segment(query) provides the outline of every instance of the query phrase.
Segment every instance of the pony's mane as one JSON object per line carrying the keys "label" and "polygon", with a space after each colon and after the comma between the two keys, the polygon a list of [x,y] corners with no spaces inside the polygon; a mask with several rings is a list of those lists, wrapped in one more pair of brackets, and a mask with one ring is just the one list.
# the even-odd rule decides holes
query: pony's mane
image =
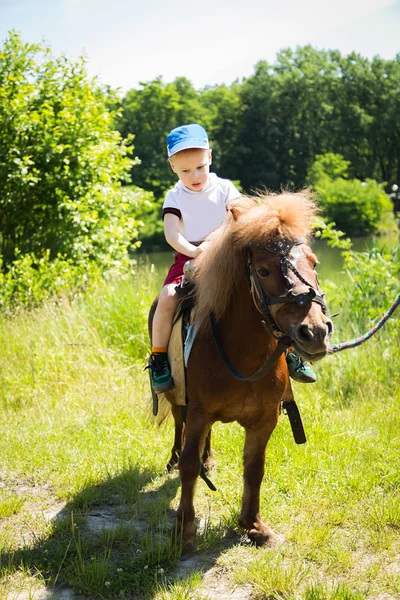
{"label": "pony's mane", "polygon": [[245,268],[244,249],[251,244],[261,244],[267,240],[280,238],[309,241],[313,217],[318,211],[309,190],[296,193],[267,194],[263,196],[243,197],[231,203],[225,222],[207,238],[209,246],[196,260],[197,313],[196,318],[201,329],[207,326],[209,314],[212,310],[218,320],[224,315],[238,284],[242,281]]}

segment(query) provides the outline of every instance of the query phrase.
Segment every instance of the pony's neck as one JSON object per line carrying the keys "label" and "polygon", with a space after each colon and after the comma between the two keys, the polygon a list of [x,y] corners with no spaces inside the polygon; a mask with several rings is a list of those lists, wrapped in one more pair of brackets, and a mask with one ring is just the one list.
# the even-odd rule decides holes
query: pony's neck
{"label": "pony's neck", "polygon": [[264,356],[276,347],[276,341],[269,331],[268,332],[262,322],[264,320],[262,315],[257,309],[255,305],[246,280],[238,286],[233,295],[225,315],[222,320],[221,327],[224,337],[237,355],[241,355],[245,354],[252,360],[261,354]]}

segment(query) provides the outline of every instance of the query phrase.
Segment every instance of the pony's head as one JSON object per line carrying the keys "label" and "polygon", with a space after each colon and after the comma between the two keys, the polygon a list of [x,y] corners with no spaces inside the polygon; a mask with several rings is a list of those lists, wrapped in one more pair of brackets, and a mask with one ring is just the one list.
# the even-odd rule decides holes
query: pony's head
{"label": "pony's head", "polygon": [[318,210],[310,194],[305,191],[298,193],[271,194],[254,198],[243,198],[235,202],[230,208],[228,217],[223,225],[208,237],[209,245],[205,252],[196,259],[198,311],[197,316],[200,327],[206,327],[209,313],[213,311],[217,320],[221,320],[237,294],[239,286],[249,286],[253,296],[254,304],[272,326],[290,336],[297,351],[307,360],[317,360],[326,354],[332,331],[332,323],[325,314],[324,300],[319,288],[315,271],[317,259],[308,245],[313,219]]}

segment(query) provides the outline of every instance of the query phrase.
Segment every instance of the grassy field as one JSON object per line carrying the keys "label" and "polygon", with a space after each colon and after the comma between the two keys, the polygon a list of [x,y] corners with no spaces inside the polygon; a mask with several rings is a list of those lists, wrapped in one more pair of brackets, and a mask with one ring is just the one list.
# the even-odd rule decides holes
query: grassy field
{"label": "grassy field", "polygon": [[[147,350],[146,318],[154,287],[150,272],[142,272],[132,281],[111,285],[74,304],[60,303],[0,321],[0,392],[1,396],[0,437],[0,501],[1,599],[76,598],[184,600],[206,598],[301,600],[355,600],[366,598],[385,600],[400,598],[400,453],[399,328],[394,321],[363,347],[332,356],[316,366],[318,384],[294,388],[309,441],[305,446],[295,446],[287,417],[282,416],[269,445],[261,500],[262,514],[281,539],[277,547],[259,550],[249,546],[237,524],[242,484],[241,459],[243,432],[236,424],[215,426],[214,443],[217,468],[211,476],[219,491],[212,494],[200,480],[195,499],[199,523],[198,554],[189,561],[181,561],[169,534],[179,495],[178,473],[167,475],[165,469],[172,443],[172,423],[157,429],[149,416],[150,402],[147,377],[142,371]],[[343,317],[335,342],[349,338],[350,326]]]}

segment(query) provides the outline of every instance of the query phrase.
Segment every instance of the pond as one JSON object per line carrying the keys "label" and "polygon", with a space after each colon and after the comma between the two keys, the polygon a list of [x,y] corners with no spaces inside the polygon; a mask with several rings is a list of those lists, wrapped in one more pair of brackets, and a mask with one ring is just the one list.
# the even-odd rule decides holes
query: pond
{"label": "pond", "polygon": [[[312,243],[312,247],[320,262],[317,268],[318,273],[321,280],[326,279],[338,283],[342,276],[343,260],[339,249],[329,247],[324,240],[316,240]],[[138,255],[140,264],[154,264],[156,272],[157,283],[158,287],[161,287],[168,270],[172,263],[174,252],[172,251],[156,252]],[[389,235],[374,238],[368,237],[356,238],[352,240],[353,244],[353,249],[360,252],[368,250],[374,242],[379,247],[386,245],[390,247],[394,247],[399,244],[399,238],[400,232],[394,232]]]}

